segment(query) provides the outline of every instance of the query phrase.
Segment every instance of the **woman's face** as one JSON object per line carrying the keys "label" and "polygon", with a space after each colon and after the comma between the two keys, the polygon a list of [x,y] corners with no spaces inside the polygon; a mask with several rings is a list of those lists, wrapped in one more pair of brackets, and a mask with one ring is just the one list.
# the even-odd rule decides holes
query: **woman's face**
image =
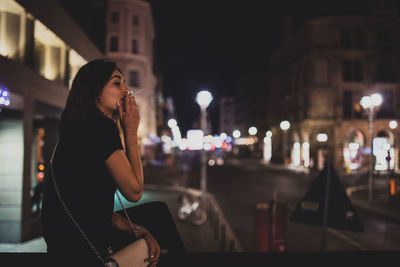
{"label": "woman's face", "polygon": [[117,108],[117,103],[121,101],[123,97],[123,92],[128,90],[123,76],[118,70],[114,70],[111,76],[111,78],[104,87],[102,91],[97,100],[97,106],[106,116],[111,118],[113,113]]}

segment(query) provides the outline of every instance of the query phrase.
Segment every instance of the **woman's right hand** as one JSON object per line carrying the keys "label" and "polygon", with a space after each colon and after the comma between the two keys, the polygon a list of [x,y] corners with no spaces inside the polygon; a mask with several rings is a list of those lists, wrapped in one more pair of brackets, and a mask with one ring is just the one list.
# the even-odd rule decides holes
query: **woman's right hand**
{"label": "woman's right hand", "polygon": [[128,91],[124,91],[122,103],[118,104],[117,105],[118,111],[121,121],[121,126],[125,133],[131,135],[137,135],[138,126],[139,126],[140,117],[138,107],[137,105],[134,97],[129,95]]}
{"label": "woman's right hand", "polygon": [[148,253],[149,257],[145,260],[145,262],[149,262],[149,267],[155,267],[157,264],[159,260],[161,250],[159,245],[158,243],[148,230],[143,227],[141,227],[141,231],[142,237],[145,241],[147,245],[148,249]]}

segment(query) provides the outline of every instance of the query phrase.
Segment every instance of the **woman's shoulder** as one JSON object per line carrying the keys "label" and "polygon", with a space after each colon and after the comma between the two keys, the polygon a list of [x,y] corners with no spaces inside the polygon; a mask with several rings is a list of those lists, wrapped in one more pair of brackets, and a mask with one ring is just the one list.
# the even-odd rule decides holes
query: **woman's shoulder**
{"label": "woman's shoulder", "polygon": [[96,130],[94,131],[101,130],[107,130],[104,128],[110,128],[117,127],[117,125],[114,120],[109,118],[102,113],[98,110],[94,111],[93,111],[88,114],[87,119],[82,123],[81,128],[85,130],[89,131]]}
{"label": "woman's shoulder", "polygon": [[109,118],[99,111],[97,110],[91,110],[86,114],[85,119],[79,122],[71,123],[73,122],[68,122],[63,124],[64,126],[60,132],[60,136],[68,139],[73,138],[73,139],[77,138],[96,137],[103,135],[107,135],[116,131],[118,131],[118,127],[116,122],[112,119]]}
{"label": "woman's shoulder", "polygon": [[116,125],[115,121],[113,119],[109,118],[99,110],[96,108],[92,110],[87,114],[87,118],[86,123],[89,124],[93,123],[98,124],[103,124],[108,126],[112,126]]}

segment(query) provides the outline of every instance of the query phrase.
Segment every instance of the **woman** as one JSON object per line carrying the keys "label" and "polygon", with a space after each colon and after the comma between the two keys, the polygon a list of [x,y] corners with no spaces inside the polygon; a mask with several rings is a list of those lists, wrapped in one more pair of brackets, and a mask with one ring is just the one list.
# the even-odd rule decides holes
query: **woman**
{"label": "woman", "polygon": [[[114,62],[106,60],[94,60],[81,67],[73,82],[59,126],[59,143],[54,155],[54,177],[62,199],[73,216],[89,239],[103,258],[134,241],[128,221],[119,213],[113,213],[114,205],[114,193],[117,187],[126,199],[133,202],[140,201],[143,191],[143,171],[138,146],[137,132],[140,120],[137,106],[134,97],[129,95],[123,75]],[[65,211],[58,198],[52,180],[48,179],[45,186],[42,214],[43,233],[51,259],[58,264],[68,264],[92,266],[101,266],[101,262]],[[160,248],[156,239],[159,239],[162,248],[183,252],[184,248],[170,214],[165,204],[157,202],[140,205],[127,210],[134,223],[142,223],[146,228],[135,225],[143,237],[149,249],[149,265],[154,266],[159,262]],[[168,238],[162,236],[167,231]],[[155,239],[149,231],[154,232]]]}

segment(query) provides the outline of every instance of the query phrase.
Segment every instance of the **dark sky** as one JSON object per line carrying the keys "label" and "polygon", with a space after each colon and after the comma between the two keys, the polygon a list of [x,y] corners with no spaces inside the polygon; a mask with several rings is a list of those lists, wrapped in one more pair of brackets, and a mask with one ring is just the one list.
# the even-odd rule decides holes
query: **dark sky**
{"label": "dark sky", "polygon": [[[212,120],[214,133],[218,130],[218,101],[223,96],[229,96],[233,94],[234,87],[240,78],[254,72],[262,71],[267,58],[283,37],[285,16],[289,14],[305,15],[313,10],[331,9],[338,5],[343,5],[347,10],[352,6],[353,11],[361,10],[369,0],[243,0],[146,0],[151,4],[156,34],[155,44],[156,70],[162,71],[164,96],[173,96],[175,103],[177,120],[184,136],[199,118],[200,110],[195,101],[195,94],[202,89],[208,89],[214,95],[214,99],[209,108],[209,114]],[[100,48],[104,50],[105,16],[107,0],[59,0]]]}
{"label": "dark sky", "polygon": [[227,96],[232,95],[234,86],[240,77],[246,74],[260,69],[272,48],[280,37],[283,27],[283,16],[287,11],[283,1],[262,1],[258,0],[238,1],[215,0],[195,1],[170,1],[150,0],[152,8],[156,31],[156,49],[164,79],[164,96],[173,96],[176,106],[178,121],[184,134],[198,118],[200,110],[195,101],[196,92],[203,89],[208,89],[214,96],[214,100],[208,109],[213,122],[213,130],[217,131],[218,115],[218,102],[221,96]]}
{"label": "dark sky", "polygon": [[[286,4],[297,1],[285,0],[274,1],[266,0],[249,0],[243,1],[221,0],[147,0],[151,4],[156,34],[155,47],[157,70],[162,71],[164,96],[172,96],[175,102],[176,114],[183,135],[186,135],[186,131],[193,127],[201,112],[195,101],[195,94],[202,89],[208,89],[214,95],[214,99],[209,108],[209,114],[212,119],[214,132],[218,127],[218,102],[221,96],[227,96],[232,95],[234,86],[240,77],[261,68],[266,58],[281,36],[283,25],[283,17],[292,8]],[[105,25],[102,19],[105,15],[107,0],[58,0],[65,7],[94,41],[100,49],[104,50],[104,37]]]}
{"label": "dark sky", "polygon": [[209,89],[215,97],[208,110],[213,123],[214,134],[218,129],[218,102],[221,97],[232,95],[235,85],[240,78],[254,72],[266,72],[264,67],[269,56],[283,38],[285,26],[285,20],[288,15],[295,15],[294,23],[301,22],[304,17],[333,13],[344,14],[352,14],[363,13],[370,9],[370,0],[223,0],[148,0],[152,6],[153,16],[156,32],[156,46],[157,58],[161,66],[164,79],[164,96],[173,96],[176,106],[178,122],[185,135],[187,129],[194,127],[193,123],[199,118],[200,110],[195,101],[196,92],[203,89]]}

